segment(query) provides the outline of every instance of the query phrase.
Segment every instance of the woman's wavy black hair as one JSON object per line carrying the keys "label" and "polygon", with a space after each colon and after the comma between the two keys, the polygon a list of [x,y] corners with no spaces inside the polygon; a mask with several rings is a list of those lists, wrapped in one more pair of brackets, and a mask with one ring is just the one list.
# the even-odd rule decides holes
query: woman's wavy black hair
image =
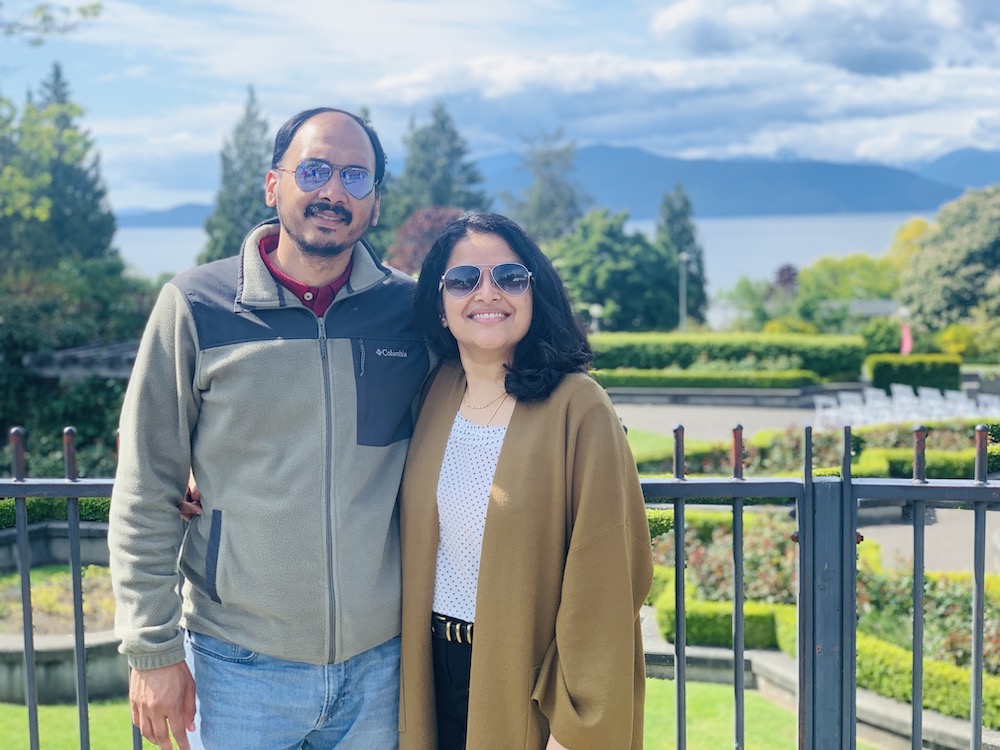
{"label": "woman's wavy black hair", "polygon": [[416,323],[424,334],[432,350],[444,359],[457,359],[459,355],[457,343],[451,331],[442,325],[443,307],[439,285],[455,246],[461,239],[473,233],[494,235],[504,240],[532,274],[533,315],[527,334],[516,346],[512,363],[506,367],[505,389],[521,401],[539,401],[548,397],[567,373],[587,371],[593,355],[583,329],[573,313],[567,292],[553,265],[530,236],[514,222],[502,215],[491,213],[467,213],[447,226],[435,242],[422,266],[414,299]]}

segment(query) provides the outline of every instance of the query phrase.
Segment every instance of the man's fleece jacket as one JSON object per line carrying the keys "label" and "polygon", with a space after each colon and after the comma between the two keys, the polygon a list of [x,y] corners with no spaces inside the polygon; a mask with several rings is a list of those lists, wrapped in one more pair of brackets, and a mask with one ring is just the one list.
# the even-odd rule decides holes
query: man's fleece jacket
{"label": "man's fleece jacket", "polygon": [[[183,627],[272,656],[317,664],[343,661],[400,634],[400,567],[396,497],[414,420],[413,401],[429,370],[429,352],[411,320],[412,280],[380,264],[365,242],[355,244],[350,278],[323,317],[318,318],[271,276],[257,249],[262,238],[278,231],[276,220],[256,227],[246,239],[241,255],[186,271],[163,288],[145,330],[121,415],[119,465],[113,493],[109,537],[113,581],[118,602],[116,631],[133,668],[159,668],[184,660]],[[186,489],[190,467],[202,494],[203,513],[186,528],[176,508]],[[178,557],[185,582],[182,601],[176,594]]]}

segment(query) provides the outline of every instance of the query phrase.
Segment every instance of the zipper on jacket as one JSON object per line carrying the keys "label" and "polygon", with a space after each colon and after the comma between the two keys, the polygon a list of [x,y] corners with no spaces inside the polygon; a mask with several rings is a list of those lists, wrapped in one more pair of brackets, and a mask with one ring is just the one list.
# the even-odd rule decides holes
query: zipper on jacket
{"label": "zipper on jacket", "polygon": [[324,467],[324,490],[326,522],[327,572],[328,599],[327,662],[335,661],[337,656],[336,637],[339,633],[335,622],[338,608],[334,583],[334,567],[333,495],[331,475],[334,451],[333,404],[330,365],[327,351],[328,341],[324,317],[318,317],[318,335],[322,367],[323,389],[325,404],[325,419],[326,443],[329,447]]}

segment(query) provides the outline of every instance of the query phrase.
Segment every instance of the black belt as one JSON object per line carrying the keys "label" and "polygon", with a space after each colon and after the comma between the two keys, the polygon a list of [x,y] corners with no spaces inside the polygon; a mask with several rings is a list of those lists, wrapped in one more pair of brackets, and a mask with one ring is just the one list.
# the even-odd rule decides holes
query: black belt
{"label": "black belt", "polygon": [[433,637],[460,644],[471,645],[473,638],[473,623],[467,622],[436,613],[432,613],[431,624],[431,630]]}

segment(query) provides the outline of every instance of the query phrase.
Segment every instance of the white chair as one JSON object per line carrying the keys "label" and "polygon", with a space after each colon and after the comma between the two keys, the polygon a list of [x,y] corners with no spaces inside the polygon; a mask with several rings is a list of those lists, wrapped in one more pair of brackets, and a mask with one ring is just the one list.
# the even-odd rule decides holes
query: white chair
{"label": "white chair", "polygon": [[868,424],[864,399],[862,393],[855,391],[838,391],[837,398],[839,403],[840,411],[839,417],[843,423],[854,426]]}
{"label": "white chair", "polygon": [[883,389],[867,386],[862,390],[864,401],[866,418],[870,424],[885,424],[893,422],[894,416],[892,400]]}
{"label": "white chair", "polygon": [[916,389],[920,406],[921,415],[923,419],[931,420],[948,418],[950,415],[950,408],[941,391],[935,388],[921,386]]}
{"label": "white chair", "polygon": [[890,387],[893,413],[895,422],[914,422],[923,419],[920,408],[920,402],[915,391],[911,385],[906,384],[892,383]]}
{"label": "white chair", "polygon": [[977,402],[962,391],[952,390],[946,390],[944,393],[945,400],[950,408],[951,417],[973,418],[977,416],[979,411],[977,406]]}
{"label": "white chair", "polygon": [[837,428],[840,424],[839,409],[839,404],[836,396],[825,394],[817,394],[813,396],[814,404],[814,409],[813,430],[820,431]]}
{"label": "white chair", "polygon": [[1000,395],[984,393],[980,393],[977,398],[978,414],[976,416],[986,418],[1000,418]]}

